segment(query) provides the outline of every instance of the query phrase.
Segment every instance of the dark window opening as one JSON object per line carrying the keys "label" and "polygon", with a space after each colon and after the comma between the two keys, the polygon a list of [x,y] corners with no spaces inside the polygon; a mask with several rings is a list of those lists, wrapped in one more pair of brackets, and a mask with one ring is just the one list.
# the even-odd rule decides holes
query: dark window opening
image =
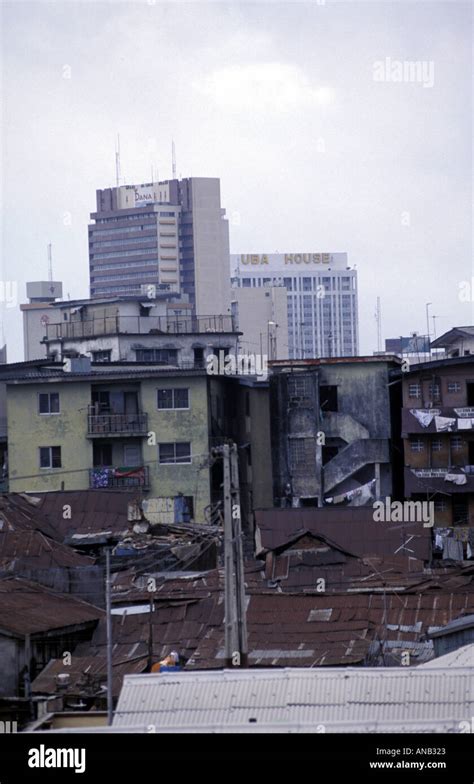
{"label": "dark window opening", "polygon": [[111,350],[103,350],[99,351],[92,352],[92,358],[93,362],[99,363],[110,362],[111,360]]}
{"label": "dark window opening", "polygon": [[466,386],[467,386],[467,406],[469,407],[473,407],[474,405],[474,383],[470,382],[468,382]]}
{"label": "dark window opening", "polygon": [[197,347],[199,348],[194,348],[194,367],[199,369],[204,367],[204,350],[205,349]]}
{"label": "dark window opening", "polygon": [[191,455],[191,446],[190,442],[180,442],[176,443],[163,443],[159,444],[159,463],[164,464],[191,463],[192,460]]}
{"label": "dark window opening", "polygon": [[178,357],[178,349],[136,349],[136,362],[154,362],[164,364],[176,364]]}
{"label": "dark window opening", "polygon": [[474,441],[469,441],[468,444],[468,459],[469,465],[474,465]]}
{"label": "dark window opening", "polygon": [[98,413],[105,413],[110,412],[110,391],[96,390],[92,389],[92,404],[97,406]]}
{"label": "dark window opening", "polygon": [[335,446],[322,446],[322,465],[325,465],[337,455],[339,451],[339,447]]}
{"label": "dark window opening", "polygon": [[338,405],[337,386],[321,385],[320,388],[320,407],[323,412],[329,411],[334,412],[338,412]]}
{"label": "dark window opening", "polygon": [[52,414],[60,412],[59,397],[59,393],[39,393],[39,414]]}
{"label": "dark window opening", "polygon": [[453,510],[453,524],[465,526],[469,525],[469,517],[468,498],[464,496],[453,496],[452,506]]}
{"label": "dark window opening", "polygon": [[189,407],[189,390],[186,388],[171,388],[167,389],[157,389],[157,405],[158,409],[185,409]]}
{"label": "dark window opening", "polygon": [[40,453],[40,468],[61,468],[61,446],[53,446],[51,447],[40,447],[39,451]]}
{"label": "dark window opening", "polygon": [[93,443],[93,467],[112,467],[112,445],[107,443],[105,444]]}
{"label": "dark window opening", "polygon": [[252,465],[252,457],[251,446],[249,445],[248,444],[246,448],[247,462],[248,466],[251,467]]}
{"label": "dark window opening", "polygon": [[318,497],[314,496],[316,497],[310,497],[300,498],[300,506],[303,507],[318,507]]}

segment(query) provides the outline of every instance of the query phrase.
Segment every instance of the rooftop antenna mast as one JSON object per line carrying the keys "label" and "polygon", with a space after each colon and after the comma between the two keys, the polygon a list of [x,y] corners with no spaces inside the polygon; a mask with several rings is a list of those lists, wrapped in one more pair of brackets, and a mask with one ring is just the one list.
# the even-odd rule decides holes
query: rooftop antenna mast
{"label": "rooftop antenna mast", "polygon": [[121,176],[120,155],[120,137],[117,133],[117,138],[115,154],[116,181],[116,186],[119,187],[120,183]]}
{"label": "rooftop antenna mast", "polygon": [[53,277],[52,256],[52,245],[50,242],[47,246],[48,262],[48,278],[49,282],[53,282]]}
{"label": "rooftop antenna mast", "polygon": [[380,297],[377,297],[377,301],[375,315],[375,319],[377,323],[377,352],[382,352],[382,331],[381,314],[381,310]]}
{"label": "rooftop antenna mast", "polygon": [[172,140],[172,178],[176,180],[176,156],[175,145],[174,140]]}

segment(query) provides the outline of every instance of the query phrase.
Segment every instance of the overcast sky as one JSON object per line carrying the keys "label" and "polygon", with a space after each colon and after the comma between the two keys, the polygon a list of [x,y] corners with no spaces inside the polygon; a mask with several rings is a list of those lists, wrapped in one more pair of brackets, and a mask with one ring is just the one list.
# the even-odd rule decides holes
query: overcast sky
{"label": "overcast sky", "polygon": [[[47,243],[53,243],[54,278],[63,281],[65,296],[88,297],[87,223],[95,205],[95,189],[115,184],[114,140],[120,133],[122,173],[127,183],[150,181],[152,166],[161,180],[171,176],[171,138],[175,139],[178,176],[220,176],[222,201],[230,220],[231,252],[348,252],[349,263],[358,269],[361,353],[370,353],[377,348],[376,297],[381,297],[383,338],[417,331],[426,333],[426,303],[430,301],[438,335],[455,325],[474,323],[472,302],[459,301],[460,284],[472,280],[472,4],[468,2],[275,2],[168,2],[140,0],[133,2],[3,2],[2,6],[2,193],[3,222],[1,300],[17,285],[19,302],[26,302],[25,281],[47,279]],[[23,359],[20,310],[3,304],[3,323],[11,362]],[[409,62],[419,64],[414,71],[417,81],[407,81]]]}

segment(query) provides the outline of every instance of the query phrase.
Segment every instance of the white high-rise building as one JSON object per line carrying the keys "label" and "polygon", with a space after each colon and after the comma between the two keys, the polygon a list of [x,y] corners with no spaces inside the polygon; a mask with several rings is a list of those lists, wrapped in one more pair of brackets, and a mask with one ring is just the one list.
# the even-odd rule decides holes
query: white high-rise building
{"label": "white high-rise building", "polygon": [[287,291],[288,337],[288,358],[305,358],[354,356],[358,354],[358,324],[357,271],[349,267],[346,253],[280,253],[274,254],[231,254],[231,278],[233,288],[248,288],[284,285]]}

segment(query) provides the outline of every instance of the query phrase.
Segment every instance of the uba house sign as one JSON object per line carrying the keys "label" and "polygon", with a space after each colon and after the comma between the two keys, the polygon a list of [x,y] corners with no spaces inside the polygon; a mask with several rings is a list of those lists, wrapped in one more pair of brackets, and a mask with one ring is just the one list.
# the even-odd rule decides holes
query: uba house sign
{"label": "uba house sign", "polygon": [[[330,263],[330,254],[326,253],[304,253],[300,254],[284,254],[285,264],[309,264]],[[242,254],[240,257],[240,262],[245,265],[264,265],[269,264],[269,256],[266,254],[260,254],[246,255]]]}

